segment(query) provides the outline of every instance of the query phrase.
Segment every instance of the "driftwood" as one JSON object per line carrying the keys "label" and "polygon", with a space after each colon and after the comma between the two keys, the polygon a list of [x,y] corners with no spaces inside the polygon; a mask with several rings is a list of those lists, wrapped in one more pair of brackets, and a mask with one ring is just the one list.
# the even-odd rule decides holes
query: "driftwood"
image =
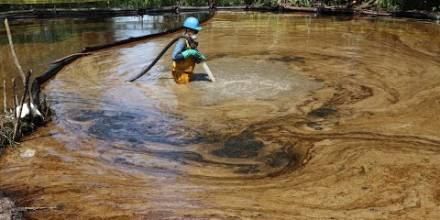
{"label": "driftwood", "polygon": [[18,207],[13,210],[17,212],[32,211],[47,210],[49,209],[54,210],[58,210],[61,208],[57,207]]}
{"label": "driftwood", "polygon": [[32,211],[46,210],[49,209],[56,209],[56,206],[55,208],[51,207],[18,207],[20,208],[15,208],[14,211],[17,212]]}

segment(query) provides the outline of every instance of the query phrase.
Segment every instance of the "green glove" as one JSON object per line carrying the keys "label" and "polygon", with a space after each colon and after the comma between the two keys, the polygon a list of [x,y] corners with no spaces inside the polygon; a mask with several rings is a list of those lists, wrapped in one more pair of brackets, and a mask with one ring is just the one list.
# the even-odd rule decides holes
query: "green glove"
{"label": "green glove", "polygon": [[206,56],[198,51],[198,53],[194,58],[196,63],[200,63],[206,60],[207,59]]}
{"label": "green glove", "polygon": [[182,57],[183,55],[184,59],[186,59],[190,57],[192,57],[199,61],[206,60],[206,56],[201,53],[197,50],[193,49],[189,49],[187,50],[186,50],[182,52]]}
{"label": "green glove", "polygon": [[207,57],[203,54],[200,52],[199,51],[197,59],[202,61],[207,59]]}

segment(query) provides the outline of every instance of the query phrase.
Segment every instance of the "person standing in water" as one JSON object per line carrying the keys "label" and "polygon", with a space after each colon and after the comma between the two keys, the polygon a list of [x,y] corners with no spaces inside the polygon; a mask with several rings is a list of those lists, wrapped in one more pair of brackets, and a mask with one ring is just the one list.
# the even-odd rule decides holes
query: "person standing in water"
{"label": "person standing in water", "polygon": [[184,22],[183,26],[185,29],[184,37],[185,35],[187,39],[180,39],[177,43],[172,54],[172,58],[173,62],[172,72],[174,79],[177,84],[185,84],[189,83],[194,72],[195,64],[206,60],[206,57],[200,52],[197,49],[198,44],[197,37],[198,32],[202,29],[198,19],[194,17],[188,17]]}

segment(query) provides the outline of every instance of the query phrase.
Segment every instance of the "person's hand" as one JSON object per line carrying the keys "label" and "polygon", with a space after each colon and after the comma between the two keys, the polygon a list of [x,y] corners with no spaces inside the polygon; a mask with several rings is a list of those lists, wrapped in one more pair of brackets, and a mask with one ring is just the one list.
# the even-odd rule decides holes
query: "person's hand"
{"label": "person's hand", "polygon": [[207,57],[203,54],[200,52],[199,51],[197,59],[203,61],[207,59]]}
{"label": "person's hand", "polygon": [[197,50],[193,49],[188,49],[182,52],[182,54],[183,58],[185,59],[196,56],[196,55],[198,52]]}
{"label": "person's hand", "polygon": [[193,49],[190,49],[186,50],[182,52],[182,56],[186,59],[190,57],[194,58],[198,63],[204,61],[202,60],[206,60],[206,56],[202,54],[202,53],[197,50]]}
{"label": "person's hand", "polygon": [[207,59],[205,55],[199,52],[196,56],[195,59],[196,63],[200,63],[206,60]]}

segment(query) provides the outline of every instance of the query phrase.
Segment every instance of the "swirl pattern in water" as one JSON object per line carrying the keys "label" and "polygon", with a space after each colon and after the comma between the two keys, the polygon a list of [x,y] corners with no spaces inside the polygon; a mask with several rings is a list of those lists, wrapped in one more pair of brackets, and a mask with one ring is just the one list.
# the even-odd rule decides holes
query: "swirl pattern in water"
{"label": "swirl pattern in water", "polygon": [[[169,53],[147,75],[134,83],[126,82],[152,60],[175,34],[99,52],[76,61],[62,70],[45,88],[56,116],[55,121],[32,136],[19,148],[8,150],[0,160],[0,188],[10,194],[22,206],[58,206],[63,208],[27,213],[34,219],[78,218],[83,219],[364,219],[440,218],[440,187],[440,138],[437,133],[440,124],[434,120],[439,111],[440,26],[432,23],[387,19],[312,17],[306,15],[247,13],[218,13],[204,28],[200,35],[200,49],[208,55],[208,62],[218,82],[213,83],[204,80],[202,69],[197,69],[198,79],[187,85],[176,85],[171,77]],[[37,150],[33,158],[22,158],[19,154],[29,148]]]}

